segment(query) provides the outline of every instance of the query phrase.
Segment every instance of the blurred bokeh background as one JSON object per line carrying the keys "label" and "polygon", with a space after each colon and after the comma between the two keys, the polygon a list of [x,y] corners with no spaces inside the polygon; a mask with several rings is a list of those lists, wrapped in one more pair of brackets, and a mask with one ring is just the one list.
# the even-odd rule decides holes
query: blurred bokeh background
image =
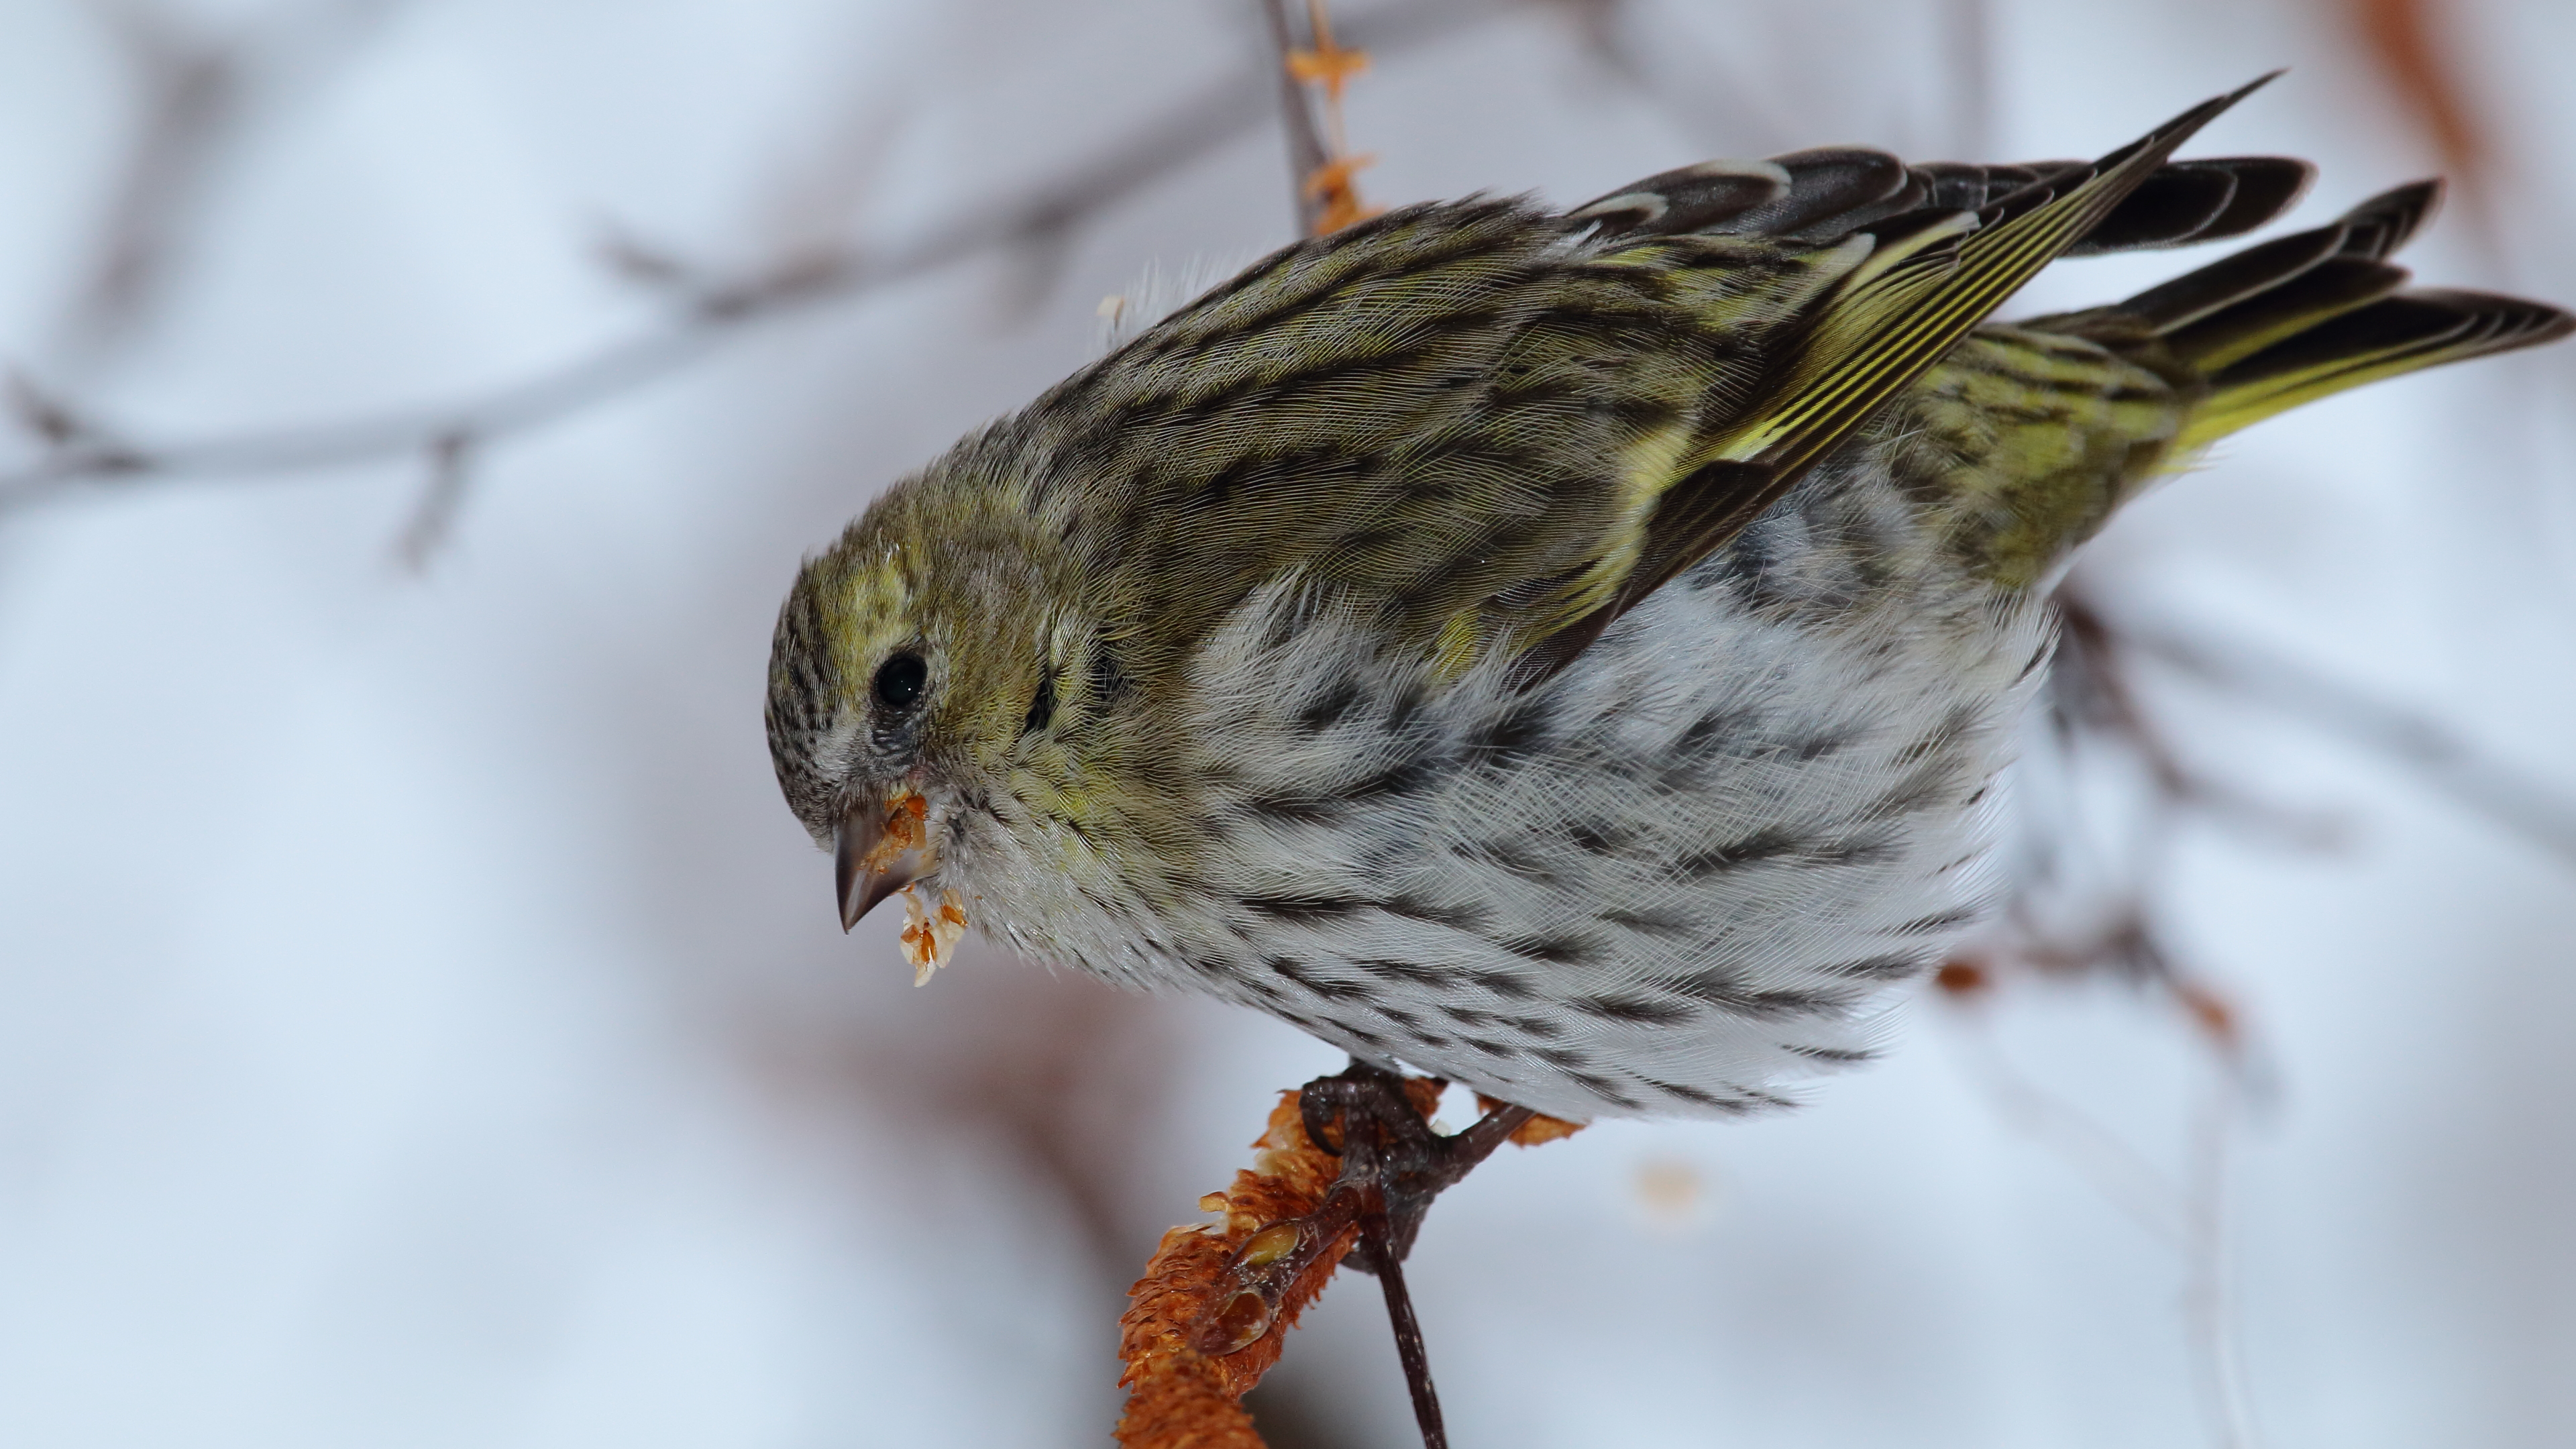
{"label": "blurred bokeh background", "polygon": [[[12,0],[0,5],[0,331],[16,422],[0,445],[0,1443],[21,1447],[1097,1445],[1116,1414],[1115,1315],[1155,1236],[1240,1165],[1274,1092],[1338,1063],[1288,1027],[1207,1004],[1128,998],[979,945],[916,991],[885,922],[835,930],[824,863],[776,799],[758,719],[770,619],[794,566],[884,484],[1092,355],[1099,304],[1149,267],[1232,266],[1293,231],[1263,23],[1245,0]],[[2131,660],[2134,699],[2205,798],[2177,810],[2138,750],[2097,749],[2029,788],[2061,937],[2146,927],[2160,948],[1991,966],[1975,991],[1919,993],[1884,1064],[1816,1087],[1804,1112],[1749,1125],[1616,1125],[1496,1161],[1439,1204],[1409,1271],[1460,1445],[2565,1445],[2576,1433],[2576,867],[2558,801],[2576,788],[2576,346],[2383,385],[2262,426],[2122,519],[2086,564],[2087,597],[2165,653]],[[1846,141],[1969,160],[2091,155],[2272,66],[2296,67],[2197,144],[2321,162],[2305,218],[2442,169],[2464,187],[2408,260],[2428,279],[2576,302],[2576,12],[2559,0],[1350,0],[1339,29],[1375,57],[1347,104],[1372,203],[1527,189],[1569,203],[1685,161]],[[1342,1284],[1253,1400],[1275,1449],[1405,1444],[1412,1429],[1375,1291]],[[2056,268],[2018,309],[2107,300],[2184,264],[2150,256]]]}

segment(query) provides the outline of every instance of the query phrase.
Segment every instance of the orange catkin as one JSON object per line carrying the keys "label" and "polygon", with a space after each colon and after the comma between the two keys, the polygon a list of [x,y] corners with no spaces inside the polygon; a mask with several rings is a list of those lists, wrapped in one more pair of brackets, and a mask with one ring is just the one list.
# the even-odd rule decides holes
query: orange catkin
{"label": "orange catkin", "polygon": [[[1194,1347],[1191,1339],[1227,1283],[1226,1267],[1240,1247],[1265,1227],[1316,1212],[1340,1174],[1340,1158],[1317,1147],[1304,1132],[1297,1090],[1284,1092],[1255,1148],[1255,1166],[1237,1173],[1231,1189],[1201,1198],[1202,1210],[1225,1214],[1222,1224],[1169,1229],[1130,1294],[1130,1307],[1121,1319],[1122,1384],[1131,1394],[1116,1433],[1125,1449],[1260,1449],[1261,1442],[1239,1400],[1280,1357],[1285,1333],[1320,1293],[1355,1239],[1355,1230],[1346,1230],[1290,1284],[1267,1328],[1235,1352],[1211,1356]],[[1437,1104],[1441,1083],[1414,1078],[1405,1084],[1408,1097],[1426,1119]]]}

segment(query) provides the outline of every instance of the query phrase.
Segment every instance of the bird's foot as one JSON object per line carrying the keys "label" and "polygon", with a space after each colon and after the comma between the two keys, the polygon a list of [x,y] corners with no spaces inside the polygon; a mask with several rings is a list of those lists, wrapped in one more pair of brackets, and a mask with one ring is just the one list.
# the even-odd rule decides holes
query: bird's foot
{"label": "bird's foot", "polygon": [[1496,1105],[1464,1132],[1443,1136],[1429,1130],[1430,1103],[1407,1090],[1441,1084],[1413,1081],[1355,1060],[1350,1069],[1309,1082],[1299,1094],[1300,1120],[1311,1143],[1342,1161],[1334,1181],[1308,1213],[1267,1223],[1237,1246],[1189,1335],[1192,1349],[1213,1359],[1242,1351],[1271,1331],[1310,1275],[1349,1245],[1344,1261],[1377,1277],[1381,1283],[1426,1449],[1445,1449],[1446,1438],[1421,1336],[1400,1269],[1432,1200],[1535,1119],[1530,1109]]}
{"label": "bird's foot", "polygon": [[[1356,1060],[1343,1072],[1311,1081],[1301,1090],[1300,1110],[1308,1137],[1326,1151],[1343,1157],[1343,1168],[1334,1191],[1371,1195],[1385,1220],[1387,1243],[1397,1263],[1408,1255],[1433,1198],[1462,1179],[1535,1114],[1528,1108],[1497,1106],[1464,1131],[1445,1137],[1430,1130],[1425,1109],[1415,1106],[1402,1077]],[[1374,1273],[1376,1264],[1362,1260],[1354,1265]]]}

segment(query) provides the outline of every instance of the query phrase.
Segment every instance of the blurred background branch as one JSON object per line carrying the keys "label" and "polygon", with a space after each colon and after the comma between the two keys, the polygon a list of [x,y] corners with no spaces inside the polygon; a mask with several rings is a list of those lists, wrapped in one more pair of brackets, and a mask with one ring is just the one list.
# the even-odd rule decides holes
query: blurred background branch
{"label": "blurred background branch", "polygon": [[[1301,5],[672,5],[639,11],[329,0],[45,0],[0,17],[13,100],[0,287],[16,431],[0,474],[0,785],[9,831],[0,986],[0,1440],[160,1443],[177,1430],[319,1447],[403,1430],[423,1442],[1043,1442],[1110,1416],[1108,1317],[1155,1232],[1241,1151],[1242,1103],[1338,1061],[1245,1015],[1131,998],[989,954],[913,993],[887,946],[832,931],[819,867],[776,805],[755,724],[760,648],[792,560],[879,484],[1074,363],[1097,295],[1152,256],[1233,255],[1279,242],[1276,53],[1319,52]],[[1460,1189],[1411,1265],[1462,1441],[2067,1442],[2119,1424],[2164,1443],[2270,1425],[2284,1441],[2560,1443],[2576,1264],[2564,1248],[2570,829],[2565,365],[2545,359],[2290,421],[2164,493],[2101,540],[2024,774],[2018,909],[1983,953],[1943,974],[1960,1057],[1898,1049],[1777,1128],[1605,1128]],[[2222,148],[2316,153],[2338,196],[2443,165],[2483,189],[2535,295],[2576,296],[2551,237],[2576,124],[2539,61],[2572,41],[2561,8],[2310,0],[2048,12],[1966,0],[1768,7],[1658,0],[1399,0],[1335,14],[1335,42],[1376,62],[1348,103],[1379,201],[1535,187],[1564,200],[1684,161],[1855,140],[1971,157],[2057,155],[2283,61],[2300,69]],[[1328,1298],[1251,1406],[1275,1449],[1400,1441],[1408,1417],[1372,1299]],[[263,494],[198,487],[352,469],[400,478],[394,557],[438,588],[386,588],[370,489]],[[738,206],[739,181],[820,146],[785,206]],[[2495,282],[2446,230],[2443,281]],[[2104,263],[2066,270],[2085,301],[2121,290]],[[593,264],[548,271],[606,214]],[[1311,116],[1303,177],[1339,151]]]}
{"label": "blurred background branch", "polygon": [[289,124],[408,7],[410,0],[310,0],[257,16],[209,16],[150,0],[88,0],[124,67],[137,117],[123,164],[118,167],[87,276],[76,284],[56,351],[71,372],[98,366],[129,345],[187,262],[186,250],[201,235],[206,205],[238,163],[265,135]]}
{"label": "blurred background branch", "polygon": [[[0,472],[0,514],[68,491],[208,478],[261,478],[405,455],[435,457],[455,439],[481,449],[550,425],[691,365],[746,327],[814,307],[853,299],[1000,251],[1058,252],[1096,216],[1262,123],[1271,110],[1266,64],[1210,83],[1027,193],[976,208],[903,243],[877,249],[843,246],[787,257],[740,277],[708,277],[641,243],[619,238],[603,248],[603,259],[622,276],[671,300],[670,315],[641,334],[552,368],[448,401],[316,424],[165,441],[130,438],[73,402],[23,386],[61,426],[29,426],[39,456]],[[241,106],[243,42],[182,44],[153,12],[115,5],[152,80],[149,123],[126,180],[77,335],[104,338],[127,324],[166,270]],[[1426,45],[1509,12],[1513,3],[1419,0],[1357,15],[1345,28],[1354,49],[1397,50]],[[1290,151],[1320,171],[1326,155],[1300,84],[1282,74],[1277,89],[1291,102]],[[343,0],[320,9],[340,23],[329,34],[356,36],[355,17],[381,18],[395,0]],[[1274,43],[1288,45],[1285,11],[1273,6]],[[1301,198],[1301,213],[1323,214],[1321,198]]]}

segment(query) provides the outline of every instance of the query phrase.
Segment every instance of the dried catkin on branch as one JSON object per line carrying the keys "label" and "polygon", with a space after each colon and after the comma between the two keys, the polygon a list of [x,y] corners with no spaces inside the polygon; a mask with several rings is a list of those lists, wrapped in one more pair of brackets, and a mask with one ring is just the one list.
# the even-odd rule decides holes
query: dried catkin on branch
{"label": "dried catkin on branch", "polygon": [[1130,1295],[1131,1306],[1121,1319],[1122,1384],[1131,1395],[1116,1435],[1128,1449],[1156,1449],[1260,1443],[1238,1401],[1280,1357],[1285,1332],[1317,1296],[1356,1238],[1356,1219],[1322,1243],[1311,1245],[1307,1264],[1283,1289],[1252,1339],[1227,1353],[1210,1354],[1201,1347],[1203,1334],[1243,1292],[1238,1282],[1247,1245],[1274,1225],[1308,1217],[1321,1208],[1341,1170],[1340,1159],[1311,1142],[1302,1123],[1297,1089],[1283,1092],[1255,1149],[1254,1167],[1239,1171],[1230,1190],[1203,1196],[1201,1209],[1226,1215],[1218,1225],[1175,1227],[1167,1232]]}
{"label": "dried catkin on branch", "polygon": [[[1121,1319],[1122,1384],[1131,1393],[1116,1435],[1125,1449],[1260,1449],[1261,1441],[1239,1401],[1282,1356],[1285,1333],[1315,1300],[1358,1240],[1367,1197],[1352,1190],[1342,1157],[1315,1144],[1306,1130],[1301,1090],[1284,1091],[1255,1147],[1254,1167],[1238,1172],[1231,1189],[1202,1197],[1201,1210],[1224,1215],[1221,1223],[1170,1229],[1130,1293],[1131,1306]],[[1579,1125],[1534,1115],[1505,1139],[1528,1147],[1572,1134]],[[1411,1077],[1402,1083],[1406,1103],[1426,1121],[1436,1109],[1445,1083]],[[1477,1134],[1473,1130],[1448,1142],[1465,1143]],[[1503,1105],[1480,1097],[1489,1113]]]}

